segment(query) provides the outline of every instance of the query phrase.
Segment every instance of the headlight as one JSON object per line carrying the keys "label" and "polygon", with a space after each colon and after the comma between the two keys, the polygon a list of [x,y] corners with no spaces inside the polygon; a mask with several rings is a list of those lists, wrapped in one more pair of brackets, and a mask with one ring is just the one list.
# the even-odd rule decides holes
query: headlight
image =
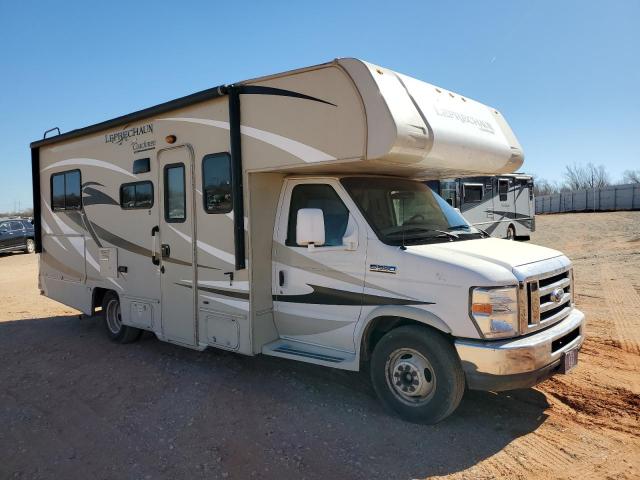
{"label": "headlight", "polygon": [[512,337],[518,334],[518,310],[517,287],[479,288],[472,289],[471,296],[470,315],[485,338],[495,338]]}

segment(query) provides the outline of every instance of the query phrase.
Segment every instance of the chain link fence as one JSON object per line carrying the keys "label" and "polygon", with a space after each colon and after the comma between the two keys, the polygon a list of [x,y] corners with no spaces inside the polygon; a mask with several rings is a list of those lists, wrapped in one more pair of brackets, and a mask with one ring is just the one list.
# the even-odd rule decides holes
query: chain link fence
{"label": "chain link fence", "polygon": [[537,196],[535,199],[535,214],[568,212],[630,210],[640,209],[640,184],[625,184],[623,185],[613,185],[605,188],[563,192],[549,195]]}

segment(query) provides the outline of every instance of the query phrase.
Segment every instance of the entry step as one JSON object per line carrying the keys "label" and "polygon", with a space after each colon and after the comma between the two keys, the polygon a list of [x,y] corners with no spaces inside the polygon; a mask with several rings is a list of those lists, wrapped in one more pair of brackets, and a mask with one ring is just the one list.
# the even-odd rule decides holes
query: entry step
{"label": "entry step", "polygon": [[356,370],[355,365],[356,358],[354,354],[288,340],[281,339],[263,346],[262,351],[263,354],[323,365],[331,366],[337,368],[352,370]]}

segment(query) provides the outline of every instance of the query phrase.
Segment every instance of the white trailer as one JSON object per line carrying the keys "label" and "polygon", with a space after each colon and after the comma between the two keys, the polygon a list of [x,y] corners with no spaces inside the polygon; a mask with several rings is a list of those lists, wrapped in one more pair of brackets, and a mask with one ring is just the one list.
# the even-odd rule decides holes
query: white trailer
{"label": "white trailer", "polygon": [[511,173],[521,166],[524,153],[500,112],[455,93],[357,59],[339,59],[328,63],[211,89],[95,125],[31,143],[36,247],[39,255],[39,284],[43,294],[91,315],[101,308],[108,336],[122,344],[138,339],[142,330],[152,331],[159,339],[194,349],[220,348],[248,355],[266,354],[349,370],[369,369],[374,387],[385,406],[410,421],[433,423],[454,411],[465,389],[508,389],[528,386],[575,365],[583,337],[584,315],[574,307],[571,261],[557,250],[491,238],[469,225],[451,206],[424,185],[424,180]]}
{"label": "white trailer", "polygon": [[496,175],[494,176],[479,176],[431,181],[427,183],[452,206],[459,209],[463,216],[474,226],[485,231],[494,237],[512,240],[519,239],[528,240],[535,229],[535,211],[533,177],[522,173]]}

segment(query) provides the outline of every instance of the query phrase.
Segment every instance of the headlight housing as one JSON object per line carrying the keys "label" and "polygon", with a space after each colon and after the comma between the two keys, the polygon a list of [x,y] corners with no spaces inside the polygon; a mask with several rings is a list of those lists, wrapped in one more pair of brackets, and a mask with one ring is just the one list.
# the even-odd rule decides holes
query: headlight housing
{"label": "headlight housing", "polygon": [[518,305],[517,286],[512,286],[508,287],[479,287],[471,289],[470,314],[471,317],[482,334],[486,338],[504,338],[516,336],[518,333],[518,324],[519,316]]}

